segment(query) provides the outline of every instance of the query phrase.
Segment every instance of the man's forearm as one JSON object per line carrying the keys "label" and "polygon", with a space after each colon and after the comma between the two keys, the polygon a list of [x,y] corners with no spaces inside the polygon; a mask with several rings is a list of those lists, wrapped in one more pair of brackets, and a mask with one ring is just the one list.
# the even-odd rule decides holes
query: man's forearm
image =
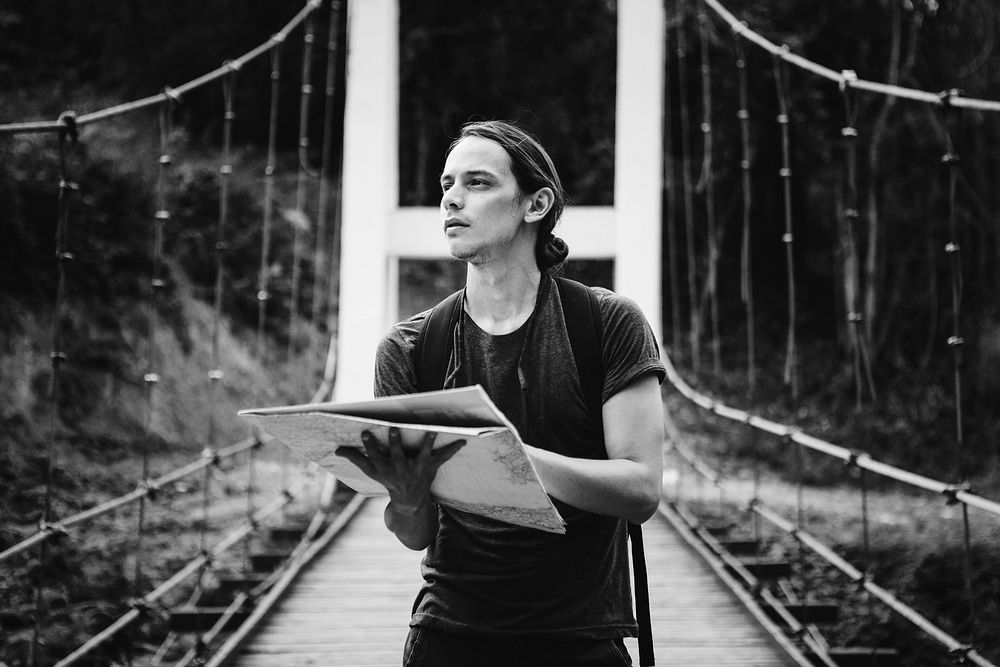
{"label": "man's forearm", "polygon": [[525,445],[535,467],[548,493],[562,501],[581,509],[595,513],[614,516],[638,523],[645,521],[655,512],[659,499],[661,472],[655,465],[645,465],[631,460],[594,460],[569,457]]}
{"label": "man's forearm", "polygon": [[437,531],[438,527],[437,506],[428,498],[425,502],[413,505],[390,501],[385,510],[384,515],[385,524],[390,531],[394,533],[401,543],[412,550],[422,550],[429,546]]}

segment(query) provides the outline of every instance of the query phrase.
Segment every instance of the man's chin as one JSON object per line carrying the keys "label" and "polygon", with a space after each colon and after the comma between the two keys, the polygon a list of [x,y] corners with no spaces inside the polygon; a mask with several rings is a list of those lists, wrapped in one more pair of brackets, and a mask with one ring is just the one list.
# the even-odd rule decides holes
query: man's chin
{"label": "man's chin", "polygon": [[449,243],[448,247],[449,253],[454,259],[467,262],[473,262],[477,254],[475,249],[463,243],[453,241]]}

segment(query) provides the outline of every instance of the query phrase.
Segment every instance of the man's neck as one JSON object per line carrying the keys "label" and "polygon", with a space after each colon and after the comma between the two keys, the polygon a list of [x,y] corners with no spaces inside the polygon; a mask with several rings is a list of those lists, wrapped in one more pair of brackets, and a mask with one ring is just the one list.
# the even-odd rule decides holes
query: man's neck
{"label": "man's neck", "polygon": [[541,277],[541,273],[532,256],[530,264],[505,265],[505,267],[468,265],[465,310],[481,329],[493,335],[501,335],[515,331],[527,321],[533,311]]}

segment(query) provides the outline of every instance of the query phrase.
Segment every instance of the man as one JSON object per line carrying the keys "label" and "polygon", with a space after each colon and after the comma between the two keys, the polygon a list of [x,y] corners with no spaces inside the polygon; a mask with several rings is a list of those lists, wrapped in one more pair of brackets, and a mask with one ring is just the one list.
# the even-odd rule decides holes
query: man
{"label": "man", "polygon": [[[424,584],[415,602],[403,666],[631,665],[621,638],[636,634],[630,591],[625,521],[640,523],[652,516],[658,504],[662,470],[663,421],[659,384],[665,375],[653,334],[636,304],[607,290],[592,288],[600,308],[604,378],[601,414],[591,415],[571,349],[559,293],[549,273],[567,257],[567,246],[551,233],[566,202],[553,162],[535,139],[510,123],[491,121],[466,125],[450,148],[441,177],[443,230],[453,256],[468,263],[462,314],[455,323],[444,388],[480,384],[519,431],[537,473],[568,524],[565,536],[514,526],[436,505],[429,490],[437,469],[462,446],[461,442],[432,450],[433,436],[426,437],[417,455],[404,455],[397,431],[390,431],[388,443],[363,435],[365,454],[346,449],[339,452],[388,489],[385,524],[409,549],[428,549],[422,567]],[[413,350],[427,320],[429,310],[394,326],[379,346],[376,363],[376,395],[418,392],[419,378]]]}

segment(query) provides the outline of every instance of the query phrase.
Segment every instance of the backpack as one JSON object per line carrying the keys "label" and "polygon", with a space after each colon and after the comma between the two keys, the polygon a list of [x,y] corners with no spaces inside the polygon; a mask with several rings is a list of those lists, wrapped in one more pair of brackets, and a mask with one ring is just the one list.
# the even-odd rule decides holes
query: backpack
{"label": "backpack", "polygon": [[[556,276],[554,280],[559,292],[563,307],[563,313],[578,374],[590,413],[595,416],[599,426],[603,426],[602,411],[602,394],[605,371],[601,355],[603,334],[599,305],[596,297],[590,288],[578,282]],[[424,328],[417,339],[414,350],[419,392],[431,391],[443,388],[448,361],[452,332],[462,312],[462,293],[461,289],[442,301],[429,312]],[[645,667],[654,665],[647,575],[642,538],[641,525],[628,522],[628,533],[632,548],[633,573],[635,584],[636,615],[639,628],[639,644],[640,666]]]}

